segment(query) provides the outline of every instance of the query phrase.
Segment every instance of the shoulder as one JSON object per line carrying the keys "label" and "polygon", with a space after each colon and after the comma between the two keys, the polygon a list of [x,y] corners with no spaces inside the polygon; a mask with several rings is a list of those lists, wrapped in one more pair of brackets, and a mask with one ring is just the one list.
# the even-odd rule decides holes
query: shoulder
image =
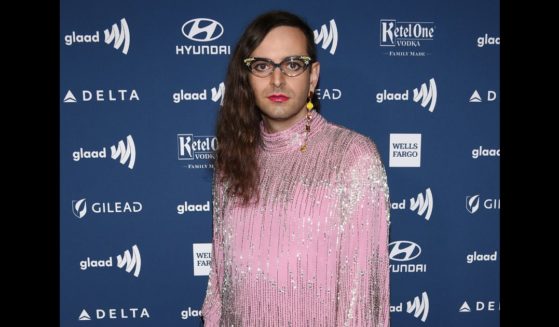
{"label": "shoulder", "polygon": [[370,137],[343,126],[329,122],[327,127],[329,131],[327,134],[336,139],[336,143],[342,145],[340,148],[347,160],[353,157],[362,157],[375,158],[379,159],[379,153],[375,142]]}

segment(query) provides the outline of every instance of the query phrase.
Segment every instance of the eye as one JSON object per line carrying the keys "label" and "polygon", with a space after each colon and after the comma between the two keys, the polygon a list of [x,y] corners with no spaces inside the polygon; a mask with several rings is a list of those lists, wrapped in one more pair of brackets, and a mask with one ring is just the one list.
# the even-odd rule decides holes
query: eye
{"label": "eye", "polygon": [[263,72],[269,70],[271,67],[270,63],[263,61],[256,61],[251,65],[251,69],[259,72]]}
{"label": "eye", "polygon": [[292,60],[288,62],[285,65],[286,68],[291,71],[297,71],[303,68],[305,63],[299,60]]}

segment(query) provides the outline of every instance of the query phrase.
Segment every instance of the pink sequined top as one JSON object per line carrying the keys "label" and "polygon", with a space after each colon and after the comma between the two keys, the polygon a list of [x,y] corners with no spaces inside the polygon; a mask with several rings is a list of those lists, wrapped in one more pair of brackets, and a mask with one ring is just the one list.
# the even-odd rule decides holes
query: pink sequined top
{"label": "pink sequined top", "polygon": [[369,138],[348,129],[329,123],[318,112],[313,112],[306,153],[298,150],[305,138],[305,118],[286,130],[269,134],[261,124],[263,147],[259,155],[261,173],[259,187],[260,199],[257,204],[242,207],[237,198],[226,196],[225,185],[213,184],[213,244],[211,268],[206,295],[202,310],[205,326],[326,326],[389,326],[389,260],[388,256],[389,202],[386,174],[375,145]]}

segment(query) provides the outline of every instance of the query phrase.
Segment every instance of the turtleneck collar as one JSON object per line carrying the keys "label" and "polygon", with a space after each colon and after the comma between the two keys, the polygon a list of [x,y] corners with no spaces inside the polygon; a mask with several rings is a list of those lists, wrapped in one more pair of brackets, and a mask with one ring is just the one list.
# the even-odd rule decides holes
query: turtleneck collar
{"label": "turtleneck collar", "polygon": [[[264,126],[263,120],[260,123],[260,129],[262,137],[263,146],[263,150],[267,152],[280,152],[297,149],[302,145],[305,140],[305,136],[306,116],[297,122],[292,126],[285,130],[273,133],[268,132]],[[311,114],[311,119],[309,136],[309,140],[315,134],[321,130],[326,121],[319,113],[313,110]]]}

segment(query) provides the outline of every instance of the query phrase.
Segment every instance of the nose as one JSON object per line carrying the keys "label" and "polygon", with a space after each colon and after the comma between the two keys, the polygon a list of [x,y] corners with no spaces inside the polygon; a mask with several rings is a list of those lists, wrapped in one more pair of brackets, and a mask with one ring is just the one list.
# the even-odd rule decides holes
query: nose
{"label": "nose", "polygon": [[284,84],[285,79],[284,75],[281,71],[280,67],[274,67],[274,68],[271,75],[271,82],[275,87],[279,87]]}

